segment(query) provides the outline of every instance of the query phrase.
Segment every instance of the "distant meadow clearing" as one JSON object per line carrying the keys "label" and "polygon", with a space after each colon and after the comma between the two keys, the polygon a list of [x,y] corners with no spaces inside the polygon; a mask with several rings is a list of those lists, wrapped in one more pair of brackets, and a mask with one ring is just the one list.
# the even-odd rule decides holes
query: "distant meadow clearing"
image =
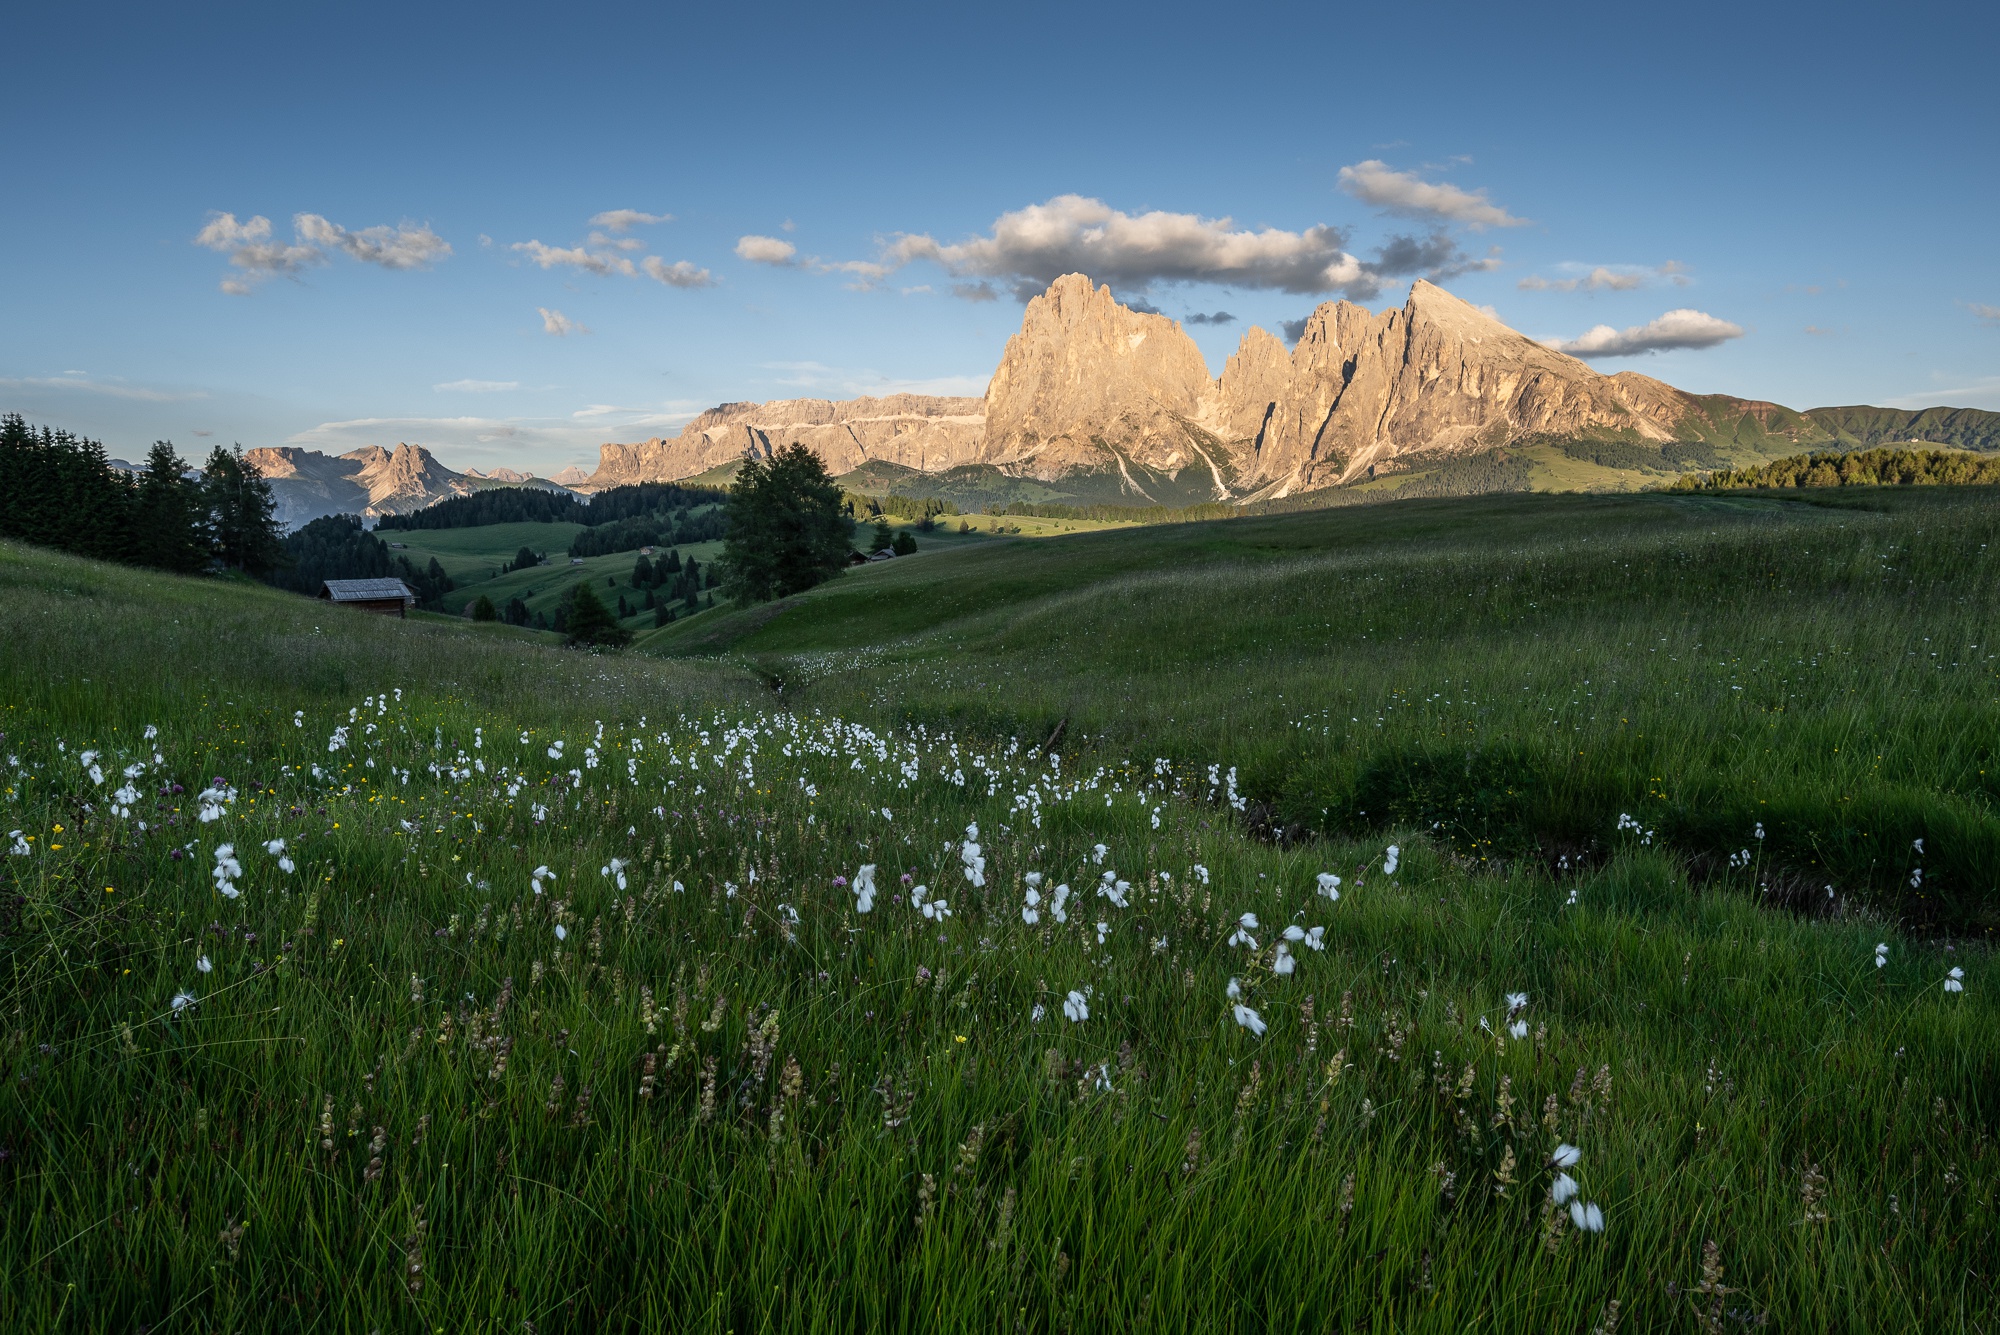
{"label": "distant meadow clearing", "polygon": [[[0,548],[7,803],[0,937],[6,956],[0,1311],[13,1329],[688,1330],[1985,1330],[1996,1321],[1996,1028],[1981,763],[1993,726],[1984,510],[1806,519],[1813,529],[1666,511],[1680,539],[1599,515],[1551,553],[1488,516],[1485,557],[1411,530],[1377,552],[1281,550],[1319,517],[984,546],[837,580],[709,663],[556,651],[499,628],[368,619],[273,592]],[[1750,774],[1781,813],[1858,793],[1876,831],[1891,787],[1924,822],[1958,812],[1959,848],[1926,823],[1889,872],[1737,801]],[[1095,590],[1031,564],[1103,544],[1240,541],[1275,543],[1166,573],[1136,564]],[[1802,845],[1844,868],[1831,910],[1757,878],[1803,875]],[[842,613],[839,600],[884,598],[927,625]],[[1919,869],[1955,917],[1891,893]],[[1880,767],[1830,755],[1879,738]]]}

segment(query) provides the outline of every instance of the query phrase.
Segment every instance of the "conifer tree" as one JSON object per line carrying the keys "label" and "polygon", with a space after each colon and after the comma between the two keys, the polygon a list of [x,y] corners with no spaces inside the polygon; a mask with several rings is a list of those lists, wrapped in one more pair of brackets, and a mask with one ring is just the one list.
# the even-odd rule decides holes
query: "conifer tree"
{"label": "conifer tree", "polygon": [[246,460],[239,445],[234,451],[215,446],[203,470],[202,494],[208,516],[216,556],[226,567],[261,576],[279,567],[285,558],[278,536],[274,502],[269,484]]}
{"label": "conifer tree", "polygon": [[587,580],[576,585],[566,607],[567,617],[560,616],[568,645],[580,647],[620,647],[630,642],[633,634],[617,622],[610,611],[591,587]]}

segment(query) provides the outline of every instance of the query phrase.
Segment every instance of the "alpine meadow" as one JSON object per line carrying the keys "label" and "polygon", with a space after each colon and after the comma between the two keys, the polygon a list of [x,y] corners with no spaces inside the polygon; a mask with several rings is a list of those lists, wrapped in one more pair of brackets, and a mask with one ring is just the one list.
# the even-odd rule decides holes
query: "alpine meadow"
{"label": "alpine meadow", "polygon": [[244,6],[107,4],[10,9],[0,155],[0,337],[0,1335],[2000,1335],[2000,261],[1994,5],[1875,6],[1861,23],[1790,4],[1329,6],[672,4]]}

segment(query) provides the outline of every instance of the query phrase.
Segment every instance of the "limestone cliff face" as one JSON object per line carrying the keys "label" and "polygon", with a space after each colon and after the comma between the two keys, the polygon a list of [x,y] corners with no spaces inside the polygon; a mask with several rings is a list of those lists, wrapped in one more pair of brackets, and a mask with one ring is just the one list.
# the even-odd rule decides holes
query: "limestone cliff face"
{"label": "limestone cliff face", "polygon": [[874,459],[924,471],[937,471],[977,461],[984,436],[984,402],[980,399],[901,394],[844,401],[801,399],[759,403],[726,403],[699,415],[673,439],[657,438],[635,445],[601,445],[598,469],[576,488],[586,492],[639,482],[680,480],[752,455],[767,458],[775,451],[799,442],[811,448],[834,474],[844,473]]}
{"label": "limestone cliff face", "polygon": [[1672,440],[1674,425],[1691,410],[1689,395],[1632,373],[1609,378],[1506,327],[1491,316],[1426,282],[1418,281],[1404,307],[1373,316],[1347,303],[1327,303],[1314,312],[1294,353],[1292,382],[1273,406],[1270,425],[1257,443],[1245,476],[1277,496],[1359,477],[1367,468],[1414,456],[1451,456],[1486,450],[1528,434],[1581,435],[1595,430],[1628,429],[1643,439]]}
{"label": "limestone cliff face", "polygon": [[1228,360],[1216,386],[1216,400],[1205,424],[1226,443],[1254,441],[1265,431],[1277,404],[1286,397],[1293,374],[1293,356],[1276,336],[1255,325],[1246,331],[1237,351]]}
{"label": "limestone cliff face", "polygon": [[1214,388],[1199,349],[1173,319],[1133,311],[1117,303],[1108,287],[1095,287],[1086,276],[1071,274],[1028,302],[1020,332],[1008,341],[986,394],[986,434],[980,461],[1048,480],[1073,470],[1115,468],[1123,457],[1167,473],[1198,462],[1185,424],[1213,412]]}

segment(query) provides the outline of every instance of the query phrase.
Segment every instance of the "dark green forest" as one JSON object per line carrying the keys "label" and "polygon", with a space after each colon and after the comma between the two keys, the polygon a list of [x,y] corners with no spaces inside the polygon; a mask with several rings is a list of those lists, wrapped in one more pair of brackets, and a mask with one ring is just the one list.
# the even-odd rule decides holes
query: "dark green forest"
{"label": "dark green forest", "polygon": [[1978,485],[2000,484],[2000,457],[1988,458],[1953,450],[1870,449],[1844,453],[1825,451],[1795,456],[1752,468],[1686,476],[1675,483],[1675,490],[1720,490],[1857,486]]}

